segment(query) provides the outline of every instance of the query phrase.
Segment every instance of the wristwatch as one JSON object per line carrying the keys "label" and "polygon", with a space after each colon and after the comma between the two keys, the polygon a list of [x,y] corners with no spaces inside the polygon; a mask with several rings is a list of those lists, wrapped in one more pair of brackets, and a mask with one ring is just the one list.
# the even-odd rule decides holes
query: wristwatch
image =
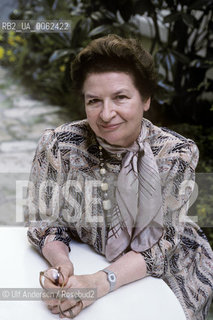
{"label": "wristwatch", "polygon": [[107,269],[103,269],[101,270],[107,274],[107,279],[110,285],[110,289],[109,292],[113,291],[115,287],[116,283],[116,278],[117,280],[115,273]]}

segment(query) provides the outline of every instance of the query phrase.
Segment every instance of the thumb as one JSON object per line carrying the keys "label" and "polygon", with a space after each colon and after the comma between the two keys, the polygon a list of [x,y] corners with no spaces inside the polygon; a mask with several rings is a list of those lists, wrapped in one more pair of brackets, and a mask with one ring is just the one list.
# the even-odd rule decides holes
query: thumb
{"label": "thumb", "polygon": [[65,287],[69,278],[73,273],[73,270],[71,270],[70,265],[61,265],[60,268],[60,272],[61,274],[59,278],[59,283],[62,287],[63,284]]}

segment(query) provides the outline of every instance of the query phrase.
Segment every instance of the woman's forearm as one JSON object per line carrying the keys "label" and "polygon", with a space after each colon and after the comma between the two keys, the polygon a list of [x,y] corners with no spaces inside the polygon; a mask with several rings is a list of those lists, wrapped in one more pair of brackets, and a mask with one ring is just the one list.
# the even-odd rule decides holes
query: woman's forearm
{"label": "woman's forearm", "polygon": [[[116,276],[116,283],[115,290],[122,286],[126,284],[130,283],[143,278],[146,276],[146,264],[144,259],[141,254],[134,251],[130,251],[105,268],[114,272]],[[42,252],[44,256],[49,262],[53,266],[58,266],[64,264],[71,264],[69,257],[69,250],[67,246],[63,242],[59,241],[53,241],[48,243],[43,247]],[[94,284],[97,289],[97,297],[99,298],[105,295],[109,292],[110,287],[109,283],[107,279],[107,274],[101,270],[93,274]]]}
{"label": "woman's forearm", "polygon": [[52,241],[46,244],[45,245],[42,249],[42,254],[51,265],[52,266],[58,266],[62,264],[69,263],[70,263],[69,254],[69,250],[66,244],[65,244],[61,241],[59,241],[55,240],[57,241]]}
{"label": "woman's forearm", "polygon": [[[107,267],[105,268],[107,269],[114,272],[117,278],[116,283],[115,289],[117,289],[122,286],[126,284],[130,283],[143,278],[146,276],[146,264],[144,259],[140,252],[138,253],[134,251],[129,251],[129,252],[122,256],[117,260],[111,264]],[[96,273],[98,288],[98,297],[100,297],[108,293],[109,291],[110,286],[107,279],[107,275],[104,271],[100,271]]]}

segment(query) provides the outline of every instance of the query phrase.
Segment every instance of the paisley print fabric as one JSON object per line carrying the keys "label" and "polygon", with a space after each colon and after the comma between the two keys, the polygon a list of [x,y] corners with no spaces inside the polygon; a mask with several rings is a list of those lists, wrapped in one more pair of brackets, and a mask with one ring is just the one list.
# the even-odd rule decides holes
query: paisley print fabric
{"label": "paisley print fabric", "polygon": [[[95,136],[88,124],[87,119],[77,122],[67,123],[55,129],[49,129],[45,131],[40,140],[33,161],[28,191],[29,202],[26,217],[28,227],[28,238],[31,244],[41,251],[43,246],[48,242],[57,240],[62,241],[70,248],[73,238],[89,244],[100,254],[105,255],[105,251],[109,228],[108,219],[102,206],[102,194],[100,186],[101,177],[99,171],[99,146]],[[198,160],[198,150],[194,142],[166,128],[159,128],[144,118],[142,125],[146,126],[149,143],[157,164],[161,180],[161,187],[163,203],[164,225],[164,232],[159,241],[147,250],[141,252],[146,262],[148,276],[162,278],[171,288],[179,300],[184,310],[187,320],[202,320],[206,319],[213,292],[213,254],[209,244],[204,234],[198,225],[187,219],[188,203],[192,190],[190,182],[195,180],[195,170]],[[115,195],[116,179],[121,169],[121,159],[115,155],[103,150],[107,168],[107,181],[109,185],[109,195],[112,202],[112,208],[116,207]],[[115,232],[123,228],[121,214],[113,209],[110,213],[113,220]]]}

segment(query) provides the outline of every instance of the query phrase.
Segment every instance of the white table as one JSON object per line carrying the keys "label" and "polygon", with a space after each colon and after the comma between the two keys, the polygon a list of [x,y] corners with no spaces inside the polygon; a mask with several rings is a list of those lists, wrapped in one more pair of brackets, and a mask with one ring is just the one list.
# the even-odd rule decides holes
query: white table
{"label": "white table", "polygon": [[[80,313],[76,318],[79,320],[118,320],[116,319],[128,320],[132,319],[137,320],[186,320],[182,307],[172,291],[163,280],[150,277],[146,278],[124,286],[100,299]],[[28,229],[21,227],[0,227],[0,234],[1,253],[0,274],[0,288],[40,288],[38,279],[39,272],[46,269],[49,266],[41,256],[28,242],[26,234]],[[0,319],[3,320],[51,320],[58,319],[60,316],[51,314],[42,301],[4,301],[0,300]],[[76,274],[92,273],[107,266],[108,262],[101,256],[96,253],[87,245],[73,242],[70,257],[74,264]]]}

